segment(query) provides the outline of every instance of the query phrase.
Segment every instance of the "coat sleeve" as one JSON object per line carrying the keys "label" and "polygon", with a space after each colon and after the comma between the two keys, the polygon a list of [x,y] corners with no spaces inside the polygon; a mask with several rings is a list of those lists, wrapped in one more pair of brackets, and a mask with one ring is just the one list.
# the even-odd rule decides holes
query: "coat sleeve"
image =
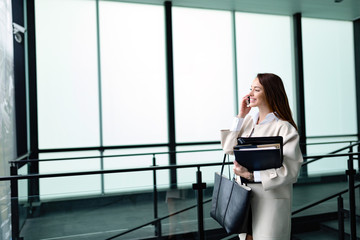
{"label": "coat sleeve", "polygon": [[233,151],[234,146],[237,145],[237,138],[239,134],[239,131],[231,131],[227,129],[228,130],[221,130],[221,144],[223,151],[227,154],[233,155],[234,154]]}
{"label": "coat sleeve", "polygon": [[245,119],[241,118],[234,117],[231,129],[221,130],[221,144],[223,151],[227,154],[233,155],[233,148],[236,144],[237,146],[237,139],[240,133],[240,130],[243,124],[244,120]]}
{"label": "coat sleeve", "polygon": [[227,154],[233,155],[233,149],[237,144],[237,139],[243,130],[245,119],[249,117],[247,116],[244,118],[240,118],[234,117],[233,120],[231,129],[221,130],[221,144],[223,151]]}
{"label": "coat sleeve", "polygon": [[275,169],[271,169],[260,171],[262,183],[264,190],[268,190],[273,189],[279,186],[284,185],[295,183],[297,180],[298,174],[302,164],[303,160],[302,154],[299,145],[299,136],[295,128],[289,124],[281,126],[279,131],[279,135],[283,137],[284,141],[283,148],[283,166],[279,168]]}

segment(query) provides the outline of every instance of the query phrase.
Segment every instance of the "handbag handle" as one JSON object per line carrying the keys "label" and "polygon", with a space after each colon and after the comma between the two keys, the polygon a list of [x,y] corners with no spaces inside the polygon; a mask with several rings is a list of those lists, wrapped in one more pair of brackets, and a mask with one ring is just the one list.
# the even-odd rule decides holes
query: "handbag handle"
{"label": "handbag handle", "polygon": [[[224,167],[226,159],[226,155],[228,155],[228,159],[229,161],[229,156],[228,154],[224,154],[223,163],[222,162],[221,174],[220,174],[222,177],[223,173]],[[231,179],[230,174],[230,166],[228,166],[229,168],[229,179]],[[240,179],[241,183],[239,184],[247,185],[247,184],[242,182],[241,179],[240,177]],[[235,180],[236,178],[235,172],[232,179]]]}
{"label": "handbag handle", "polygon": [[[221,174],[219,175],[223,175],[224,167],[226,159],[226,156],[228,156],[228,162],[229,160],[229,155],[228,154],[224,154],[224,156],[221,170]],[[229,174],[229,179],[231,179],[230,176],[230,167],[228,164]]]}

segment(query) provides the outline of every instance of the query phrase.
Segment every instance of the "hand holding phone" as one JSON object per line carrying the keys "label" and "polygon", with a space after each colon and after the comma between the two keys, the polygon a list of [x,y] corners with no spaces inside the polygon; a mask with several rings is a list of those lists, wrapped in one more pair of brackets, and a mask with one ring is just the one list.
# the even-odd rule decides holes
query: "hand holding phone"
{"label": "hand holding phone", "polygon": [[247,107],[250,107],[250,96],[248,96],[246,101],[247,105]]}
{"label": "hand holding phone", "polygon": [[242,99],[239,111],[239,114],[237,115],[239,118],[243,118],[250,112],[251,108],[249,104],[250,104],[250,97],[249,95],[245,95]]}

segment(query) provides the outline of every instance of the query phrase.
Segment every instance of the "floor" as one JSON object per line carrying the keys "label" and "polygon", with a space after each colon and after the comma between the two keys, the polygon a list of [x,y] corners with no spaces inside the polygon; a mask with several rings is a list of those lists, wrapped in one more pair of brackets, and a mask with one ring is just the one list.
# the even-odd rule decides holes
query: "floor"
{"label": "floor", "polygon": [[[137,195],[139,196],[117,197],[105,197],[91,201],[75,200],[70,202],[54,203],[43,203],[33,218],[27,219],[21,230],[21,236],[26,240],[80,240],[85,239],[89,240],[108,239],[143,239],[155,236],[155,230],[154,225],[148,225],[143,227],[136,231],[115,238],[111,238],[130,229],[141,225],[154,219],[154,210],[151,195]],[[338,182],[336,183],[330,183],[298,185],[294,186],[293,201],[293,209],[295,210],[317,199],[321,199],[347,188],[347,182]],[[161,221],[161,230],[162,236],[171,236],[180,233],[195,233],[183,236],[183,239],[197,239],[196,234],[198,228],[197,213],[196,207],[189,210]],[[187,191],[185,192],[167,192],[167,198],[165,194],[159,194],[158,209],[158,217],[162,217],[196,204],[195,194]],[[309,233],[299,233],[294,236],[294,240],[325,240],[338,239],[336,233],[322,229]],[[293,216],[300,217],[332,211],[336,211],[337,205],[336,199],[333,199]],[[204,222],[205,230],[216,229],[220,226],[209,216],[211,202],[204,205]],[[204,200],[211,199],[211,191],[205,190]],[[344,206],[348,206],[347,195],[344,195]],[[360,203],[357,200],[357,207]]]}

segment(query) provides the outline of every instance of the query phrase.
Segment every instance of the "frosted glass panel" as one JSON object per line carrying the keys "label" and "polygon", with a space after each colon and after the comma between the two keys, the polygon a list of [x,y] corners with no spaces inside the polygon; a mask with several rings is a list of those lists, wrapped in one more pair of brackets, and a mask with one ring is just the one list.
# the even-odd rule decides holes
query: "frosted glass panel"
{"label": "frosted glass panel", "polygon": [[293,114],[293,118],[296,119],[295,98],[295,90],[293,74],[293,68],[291,20],[290,16],[279,16],[242,13],[236,13],[236,32],[237,54],[238,88],[239,99],[240,101],[244,95],[248,94],[252,82],[258,73],[274,73],[282,78],[285,88]]}
{"label": "frosted glass panel", "polygon": [[99,120],[97,64],[96,19],[95,2],[78,0],[35,0],[36,22],[37,76],[39,137],[39,148],[51,148],[91,146],[99,145]]}
{"label": "frosted glass panel", "polygon": [[306,132],[307,136],[329,135],[357,134],[356,115],[355,82],[354,53],[353,30],[352,22],[302,18],[303,40],[305,100],[306,120]]}
{"label": "frosted glass panel", "polygon": [[220,139],[219,130],[223,128],[228,128],[231,123],[230,119],[234,114],[233,66],[231,20],[231,13],[223,11],[204,10],[196,9],[179,8],[173,7],[173,36],[174,58],[175,101],[176,131],[176,142],[204,141],[216,141]]}
{"label": "frosted glass panel", "polygon": [[[54,199],[68,197],[97,195],[101,193],[101,175],[85,175],[81,176],[60,177],[48,178],[40,178],[40,197],[42,200],[49,199]],[[47,160],[52,159],[86,157],[95,157],[95,158],[76,159],[70,160],[48,161],[41,161],[39,164],[39,170],[40,174],[55,173],[83,172],[86,171],[96,171],[101,170],[101,166],[100,159],[95,156],[99,156],[99,152],[95,151],[90,151],[87,152],[52,153],[40,154],[39,159]]]}
{"label": "frosted glass panel", "polygon": [[[18,192],[20,203],[26,203],[28,199],[28,184],[29,180],[25,179],[26,180],[19,180],[18,183]],[[27,175],[28,173],[28,167],[29,166],[25,165],[19,168],[18,169],[18,175]]]}
{"label": "frosted glass panel", "polygon": [[103,123],[104,145],[122,145],[152,143],[162,143],[167,141],[167,122],[165,53],[164,18],[164,10],[162,6],[156,6],[110,2],[100,2],[100,22],[102,81],[103,115]]}
{"label": "frosted glass panel", "polygon": [[[220,147],[215,145],[204,145],[200,146],[183,146],[177,147],[177,151],[183,152],[177,154],[177,163],[181,165],[188,164],[196,164],[215,163],[219,163],[219,166],[203,167],[200,169],[202,173],[202,181],[208,184],[213,184],[214,180],[214,172],[221,172],[221,164],[223,160],[223,155],[224,153]],[[197,181],[196,176],[197,168],[181,168],[177,170],[177,175],[178,185],[185,187],[185,186],[190,187]],[[224,169],[224,174],[228,177],[228,173],[233,174],[232,165],[230,167],[226,166]],[[234,162],[234,157],[230,155],[230,162]],[[200,152],[192,152],[192,151],[202,150]]]}
{"label": "frosted glass panel", "polygon": [[[168,154],[164,154],[169,150],[166,148],[143,148],[141,149],[134,149],[112,150],[105,151],[105,156],[109,156],[104,158],[104,166],[105,170],[117,169],[146,168],[153,166],[153,153],[160,153],[155,155],[155,162],[156,166],[167,166],[169,161]],[[108,174],[104,175],[105,191],[107,193],[137,191],[153,191],[153,171],[143,171],[141,172],[131,172]],[[156,181],[158,189],[165,189],[169,187],[169,170],[160,170],[156,172],[157,181]],[[140,154],[136,156],[125,156],[128,154]]]}
{"label": "frosted glass panel", "polygon": [[[354,56],[353,27],[352,22],[304,18],[302,19],[303,39],[304,71],[306,132],[307,136],[319,136],[353,134],[357,134],[356,113],[355,79]],[[344,173],[347,167],[346,160],[346,156],[341,158],[324,159],[312,164],[308,165],[309,174],[326,174],[334,172],[339,172]],[[317,145],[313,146],[308,146],[308,154],[316,154],[323,149],[328,153],[341,147],[333,144],[321,146]],[[329,138],[328,141],[337,141],[343,139],[335,138]]]}
{"label": "frosted glass panel", "polygon": [[[308,155],[320,155],[329,154],[335,151],[337,151],[350,145],[353,143],[357,142],[356,137],[338,137],[336,138],[332,137],[327,138],[321,138],[307,139],[307,144],[308,142],[307,149]],[[347,169],[347,161],[350,157],[335,157],[331,158],[324,158],[308,165],[308,173],[311,175],[324,174],[328,175],[335,174],[344,174]],[[347,148],[337,153],[348,153],[349,149]],[[356,161],[354,161],[354,168],[357,169],[358,165]],[[354,147],[353,152],[357,151],[357,147]],[[332,142],[331,144],[328,142]]]}

